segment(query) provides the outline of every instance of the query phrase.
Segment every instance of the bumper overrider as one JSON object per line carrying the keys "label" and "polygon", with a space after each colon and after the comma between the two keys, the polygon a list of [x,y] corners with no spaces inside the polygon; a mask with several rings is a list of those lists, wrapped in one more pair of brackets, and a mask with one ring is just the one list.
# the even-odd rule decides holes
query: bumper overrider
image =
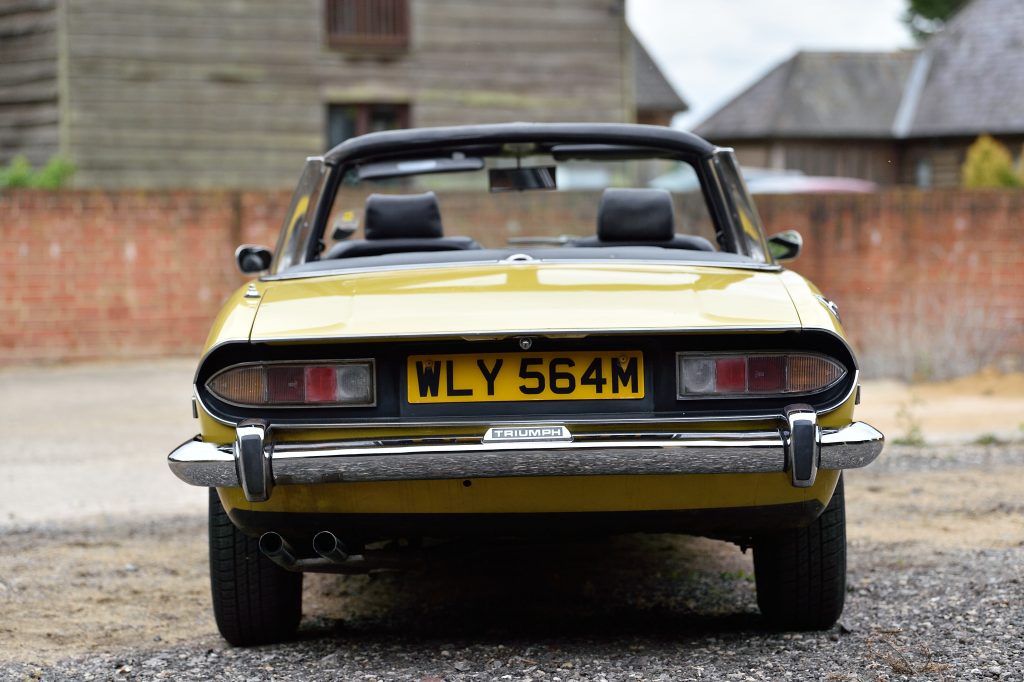
{"label": "bumper overrider", "polygon": [[818,426],[816,413],[807,404],[787,407],[777,429],[733,432],[682,431],[660,432],[613,430],[573,434],[565,425],[542,423],[500,425],[487,429],[483,436],[359,439],[322,442],[274,442],[268,423],[247,420],[237,426],[235,443],[223,445],[204,442],[199,435],[173,450],[167,458],[172,472],[188,484],[207,487],[241,487],[249,502],[268,501],[275,486],[347,482],[549,476],[573,476],[790,472],[793,487],[812,487],[818,469],[839,470],[867,466],[882,452],[884,436],[866,423],[856,422],[834,430]]}

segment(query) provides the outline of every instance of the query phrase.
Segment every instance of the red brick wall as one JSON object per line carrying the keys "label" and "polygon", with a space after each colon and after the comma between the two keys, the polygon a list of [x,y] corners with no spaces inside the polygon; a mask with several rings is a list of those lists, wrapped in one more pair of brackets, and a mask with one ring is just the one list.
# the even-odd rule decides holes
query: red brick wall
{"label": "red brick wall", "polygon": [[969,372],[994,363],[1019,370],[1024,352],[1024,191],[938,191],[896,190],[873,195],[777,196],[758,198],[758,206],[770,234],[793,227],[805,237],[804,253],[790,266],[816,283],[837,304],[869,375],[914,378],[942,378]]}
{"label": "red brick wall", "polygon": [[189,353],[197,351],[224,297],[243,280],[231,266],[234,246],[255,231],[262,242],[286,210],[287,194],[246,194],[186,192],[13,192],[0,196],[0,363]]}
{"label": "red brick wall", "polygon": [[[288,202],[288,192],[22,192],[0,194],[0,364],[38,361],[196,353],[224,297],[244,279],[234,269],[232,251],[242,241],[273,245]],[[793,227],[805,236],[805,252],[791,267],[812,279],[837,303],[870,374],[936,377],[963,372],[994,361],[1019,362],[1024,349],[1024,193],[891,191],[873,195],[759,197],[758,205],[770,233]],[[596,197],[581,192],[578,207],[562,204],[558,213],[536,221],[556,233],[585,233],[591,230]],[[463,224],[494,225],[499,235],[489,235],[491,244],[518,232],[516,223],[501,220],[490,206]],[[466,211],[468,199],[457,201]]]}

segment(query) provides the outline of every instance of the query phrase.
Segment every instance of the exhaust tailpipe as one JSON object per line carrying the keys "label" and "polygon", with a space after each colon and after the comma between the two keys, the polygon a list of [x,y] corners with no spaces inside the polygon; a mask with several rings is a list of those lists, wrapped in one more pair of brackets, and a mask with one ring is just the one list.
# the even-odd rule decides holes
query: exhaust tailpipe
{"label": "exhaust tailpipe", "polygon": [[264,555],[275,563],[283,568],[291,570],[296,566],[297,562],[293,549],[281,535],[275,532],[267,532],[261,535],[258,544],[259,549]]}
{"label": "exhaust tailpipe", "polygon": [[326,559],[335,563],[345,563],[350,557],[343,543],[330,531],[321,531],[316,534],[313,539],[313,547],[317,554]]}

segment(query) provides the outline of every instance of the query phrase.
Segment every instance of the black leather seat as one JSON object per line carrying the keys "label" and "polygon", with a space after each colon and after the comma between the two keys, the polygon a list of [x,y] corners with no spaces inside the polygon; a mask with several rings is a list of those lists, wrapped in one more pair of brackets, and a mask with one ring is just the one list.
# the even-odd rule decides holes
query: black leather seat
{"label": "black leather seat", "polygon": [[596,237],[587,237],[574,240],[570,245],[577,247],[647,246],[704,251],[715,251],[714,246],[707,239],[698,236],[676,234],[674,211],[671,195],[666,189],[642,189],[608,188],[602,194],[598,212]]}
{"label": "black leather seat", "polygon": [[404,252],[445,251],[480,249],[479,243],[467,237],[444,237],[438,201],[433,191],[422,194],[410,195],[392,195],[372,194],[367,198],[364,222],[365,239],[344,241],[333,246],[323,258],[327,259],[361,257]]}

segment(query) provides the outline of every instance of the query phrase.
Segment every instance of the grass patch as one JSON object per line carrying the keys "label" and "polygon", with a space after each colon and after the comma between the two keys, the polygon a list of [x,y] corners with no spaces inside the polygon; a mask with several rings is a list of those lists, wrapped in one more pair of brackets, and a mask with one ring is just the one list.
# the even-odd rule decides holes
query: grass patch
{"label": "grass patch", "polygon": [[903,429],[902,433],[892,439],[892,443],[898,445],[916,446],[919,447],[925,445],[925,439],[919,421],[912,411],[909,405],[905,404],[901,406],[896,415],[897,420]]}
{"label": "grass patch", "polygon": [[755,582],[755,575],[751,572],[740,569],[736,571],[726,571],[720,572],[720,578],[727,580],[743,581],[751,583]]}
{"label": "grass patch", "polygon": [[932,651],[925,645],[920,645],[917,654],[910,652],[897,640],[897,632],[883,630],[878,632],[876,637],[870,638],[867,642],[868,651],[872,658],[886,665],[896,674],[912,676],[919,674],[942,672],[950,669],[948,664],[936,662]]}
{"label": "grass patch", "polygon": [[985,433],[980,435],[971,442],[975,445],[980,445],[984,446],[993,445],[999,445],[1004,443],[1004,441],[994,434],[990,433]]}

